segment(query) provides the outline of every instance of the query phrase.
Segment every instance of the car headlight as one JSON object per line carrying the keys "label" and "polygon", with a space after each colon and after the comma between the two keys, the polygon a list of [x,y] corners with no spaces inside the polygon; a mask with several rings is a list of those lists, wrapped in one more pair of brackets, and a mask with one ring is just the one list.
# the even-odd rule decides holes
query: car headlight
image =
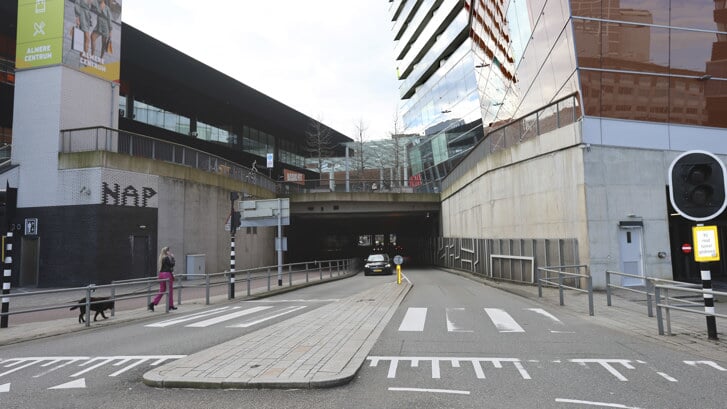
{"label": "car headlight", "polygon": [[390,268],[391,266],[392,265],[388,263],[384,266],[387,268]]}

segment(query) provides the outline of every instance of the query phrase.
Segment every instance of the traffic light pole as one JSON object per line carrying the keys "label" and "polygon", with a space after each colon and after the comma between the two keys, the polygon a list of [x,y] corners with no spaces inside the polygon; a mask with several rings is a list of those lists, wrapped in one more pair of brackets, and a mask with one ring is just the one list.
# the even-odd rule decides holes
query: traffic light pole
{"label": "traffic light pole", "polygon": [[231,192],[230,195],[231,206],[230,217],[230,270],[228,290],[228,299],[235,299],[235,272],[236,268],[235,263],[235,233],[237,229],[237,226],[235,214],[234,203],[240,196],[236,192]]}
{"label": "traffic light pole", "polygon": [[[718,340],[716,325],[714,302],[713,294],[705,292],[703,293],[704,303],[704,308],[706,315],[708,338],[712,340]],[[708,263],[699,263],[701,268],[701,275],[703,290],[712,290],[711,273]]]}

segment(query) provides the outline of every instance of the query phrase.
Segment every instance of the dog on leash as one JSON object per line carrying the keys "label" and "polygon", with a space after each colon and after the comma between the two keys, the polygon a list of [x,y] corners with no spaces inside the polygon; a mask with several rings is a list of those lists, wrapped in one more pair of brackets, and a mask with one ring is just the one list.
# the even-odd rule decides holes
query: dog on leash
{"label": "dog on leash", "polygon": [[[114,302],[108,297],[91,297],[90,300],[91,302],[90,307],[91,311],[95,311],[94,321],[96,321],[99,314],[105,319],[107,319],[104,313],[105,310],[112,310],[114,307]],[[77,301],[78,305],[72,306],[69,310],[80,309],[78,320],[79,323],[85,323],[86,305],[86,298],[83,298]]]}

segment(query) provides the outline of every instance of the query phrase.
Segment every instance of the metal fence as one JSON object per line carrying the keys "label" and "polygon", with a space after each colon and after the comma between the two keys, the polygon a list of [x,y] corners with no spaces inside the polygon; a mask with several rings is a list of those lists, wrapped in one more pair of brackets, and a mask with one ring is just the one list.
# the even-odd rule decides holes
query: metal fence
{"label": "metal fence", "polygon": [[[587,265],[568,265],[564,266],[557,266],[541,267],[537,269],[537,276],[536,280],[538,288],[538,296],[542,298],[542,285],[559,287],[559,305],[564,306],[564,289],[568,289],[588,294],[588,301],[589,315],[593,317],[594,313],[593,291],[592,278]],[[582,289],[580,285],[581,280],[586,282],[586,289]],[[565,270],[576,270],[575,274]],[[586,271],[581,274],[581,270]]]}
{"label": "metal fence", "polygon": [[104,127],[85,128],[62,130],[59,151],[63,153],[94,151],[106,151],[168,162],[198,169],[259,186],[270,191],[276,191],[276,182],[254,168],[248,168],[214,155],[183,145],[125,131]]}
{"label": "metal fence", "polygon": [[[664,317],[666,320],[666,333],[672,336],[671,327],[671,316],[670,311],[675,310],[695,314],[703,315],[708,317],[727,318],[726,314],[719,314],[714,311],[709,312],[705,311],[704,303],[690,302],[685,304],[683,300],[679,299],[680,304],[671,304],[670,301],[676,298],[668,296],[670,291],[698,295],[702,297],[702,299],[717,296],[727,296],[727,292],[722,292],[706,289],[686,288],[682,286],[667,285],[658,283],[654,285],[654,293],[656,308],[657,323],[659,335],[664,335]],[[661,314],[663,308],[665,313]],[[702,308],[702,310],[695,309]]]}
{"label": "metal fence", "polygon": [[[170,279],[158,279],[154,277],[143,279],[131,280],[104,285],[91,284],[84,287],[79,287],[19,293],[3,294],[3,298],[10,300],[31,297],[44,300],[50,298],[51,295],[64,294],[84,294],[83,298],[77,301],[62,303],[56,301],[51,304],[42,304],[1,313],[0,317],[7,317],[17,314],[23,314],[85,306],[85,324],[88,328],[91,324],[90,317],[92,306],[109,301],[114,301],[110,314],[114,317],[116,301],[131,300],[145,297],[148,305],[152,292],[148,289],[154,288],[153,292],[156,293],[156,287],[162,282],[168,283]],[[106,300],[92,300],[103,296],[104,290],[109,290],[110,294]],[[138,286],[147,287],[146,291],[140,291]],[[167,313],[169,305],[167,300],[166,307]],[[119,290],[127,290],[119,294]],[[167,288],[172,288],[168,284]],[[9,305],[13,305],[11,300]]]}
{"label": "metal fence", "polygon": [[[626,291],[645,295],[645,299],[647,307],[647,315],[653,318],[653,299],[655,294],[654,289],[655,284],[660,284],[669,285],[682,288],[701,288],[701,285],[697,284],[676,281],[630,274],[608,270],[606,272],[606,284],[607,306],[612,306],[612,297],[614,288]],[[614,278],[611,276],[632,278],[636,279],[643,280],[645,286],[628,286],[618,285],[612,282]],[[693,304],[697,304],[685,299],[682,302]]]}
{"label": "metal fence", "polygon": [[446,268],[452,268],[495,279],[509,281],[534,284],[536,281],[535,272],[539,267],[551,265],[575,265],[579,264],[578,255],[578,244],[576,239],[503,239],[438,237],[425,244],[426,248],[422,253],[429,257],[424,262]]}
{"label": "metal fence", "polygon": [[[2,296],[12,300],[24,300],[25,306],[13,309],[5,313],[0,313],[0,318],[18,314],[27,314],[45,311],[65,309],[76,306],[85,305],[85,326],[91,326],[90,314],[92,305],[112,300],[115,306],[110,310],[113,317],[120,301],[144,299],[144,307],[148,306],[152,296],[158,293],[160,283],[165,282],[168,290],[166,294],[165,312],[169,312],[170,291],[177,291],[175,304],[182,304],[183,298],[195,297],[203,291],[206,306],[211,304],[213,295],[220,296],[227,294],[226,300],[234,298],[229,290],[231,285],[242,283],[246,288],[245,296],[262,295],[283,288],[289,288],[317,281],[321,282],[351,275],[357,272],[360,265],[354,258],[333,260],[313,261],[287,264],[283,265],[282,275],[278,275],[278,265],[233,271],[236,277],[236,283],[229,271],[211,274],[178,274],[173,282],[167,279],[159,279],[152,277],[118,280],[106,285],[89,284],[89,286],[7,294]],[[58,295],[64,298],[74,296],[75,300],[71,302],[60,301]],[[139,302],[128,304],[129,309],[140,308]],[[91,297],[105,297],[109,299],[94,301]],[[282,286],[278,286],[278,278],[283,278]],[[216,294],[212,293],[218,288],[223,289]],[[10,301],[10,306],[14,307],[15,302]]]}

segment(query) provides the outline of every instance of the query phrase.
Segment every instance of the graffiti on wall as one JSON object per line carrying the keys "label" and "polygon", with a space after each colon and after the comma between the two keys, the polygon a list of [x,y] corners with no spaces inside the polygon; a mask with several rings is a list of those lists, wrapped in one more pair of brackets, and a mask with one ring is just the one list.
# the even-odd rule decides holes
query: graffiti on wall
{"label": "graffiti on wall", "polygon": [[143,186],[140,188],[130,185],[123,187],[117,183],[112,183],[102,182],[102,204],[107,205],[138,207],[150,207],[150,200],[158,194],[153,188]]}

